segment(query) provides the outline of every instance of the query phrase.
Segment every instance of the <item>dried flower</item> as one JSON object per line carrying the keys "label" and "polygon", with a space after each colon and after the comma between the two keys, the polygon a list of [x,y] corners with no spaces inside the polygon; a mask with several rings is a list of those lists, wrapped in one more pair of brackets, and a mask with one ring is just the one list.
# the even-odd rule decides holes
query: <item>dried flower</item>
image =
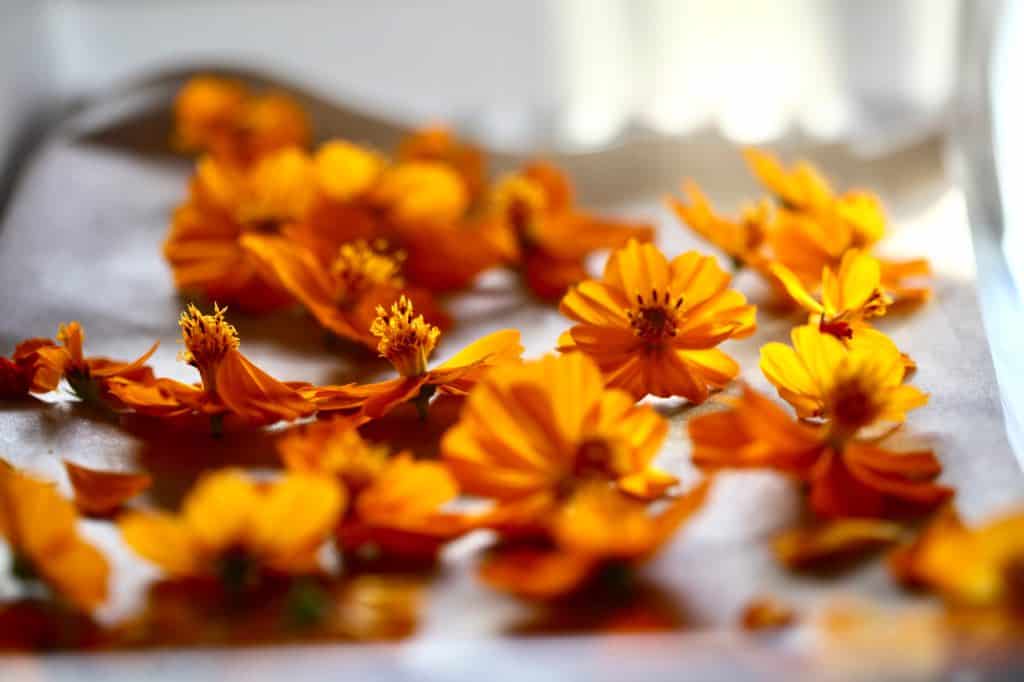
{"label": "dried flower", "polygon": [[404,295],[388,309],[380,305],[370,331],[379,341],[377,349],[381,356],[389,360],[401,376],[395,379],[373,384],[317,387],[307,393],[321,411],[340,410],[344,411],[361,410],[366,416],[375,418],[383,415],[399,404],[414,400],[423,415],[430,398],[437,392],[464,395],[488,368],[504,364],[519,362],[522,351],[518,330],[503,330],[495,332],[475,341],[444,363],[432,369],[427,369],[427,361],[438,342],[440,330],[415,313],[411,301]]}
{"label": "dried flower", "polygon": [[190,303],[179,320],[185,347],[179,357],[199,371],[201,382],[200,386],[186,384],[169,379],[160,379],[144,384],[125,379],[111,380],[110,392],[123,404],[142,414],[166,417],[179,417],[189,415],[207,415],[214,420],[215,433],[221,425],[219,421],[228,415],[245,425],[256,426],[312,415],[316,408],[299,393],[298,386],[282,383],[259,369],[238,350],[239,340],[236,330],[225,318],[226,309],[214,306],[214,314],[204,314]]}

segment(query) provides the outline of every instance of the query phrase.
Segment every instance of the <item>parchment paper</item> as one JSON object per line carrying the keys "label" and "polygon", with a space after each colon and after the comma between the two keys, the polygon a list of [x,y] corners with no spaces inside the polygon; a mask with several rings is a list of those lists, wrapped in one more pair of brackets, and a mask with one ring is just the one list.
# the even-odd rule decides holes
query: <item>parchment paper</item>
{"label": "parchment paper", "polygon": [[[765,539],[792,520],[800,504],[793,486],[770,473],[724,475],[705,510],[646,570],[652,582],[685,613],[694,630],[670,635],[631,636],[513,637],[506,633],[528,613],[521,604],[488,592],[472,575],[472,553],[482,540],[471,537],[449,548],[443,573],[431,590],[418,634],[397,645],[348,645],[244,651],[171,652],[0,659],[0,667],[33,679],[313,679],[368,678],[473,679],[774,679],[808,672],[799,646],[767,644],[734,631],[737,615],[750,597],[769,593],[809,610],[843,592],[895,603],[907,601],[877,562],[835,581],[792,577],[775,566]],[[126,115],[116,107],[96,105],[54,133],[23,172],[0,230],[0,352],[7,354],[22,337],[54,335],[59,322],[79,319],[87,330],[86,353],[133,359],[158,338],[162,345],[151,361],[158,374],[195,381],[192,369],[177,361],[179,300],[159,251],[173,206],[184,197],[191,162],[156,152],[166,148],[166,99]],[[854,184],[880,191],[893,221],[892,254],[930,257],[937,271],[935,299],[913,315],[884,320],[882,326],[920,365],[914,383],[931,393],[931,403],[911,415],[908,430],[934,444],[946,470],[942,478],[958,488],[957,502],[968,519],[978,519],[1022,501],[1024,479],[1006,440],[994,375],[973,286],[973,259],[960,192],[943,177],[941,140],[932,140],[881,160],[861,161],[836,148],[794,147],[783,152],[811,157],[843,188]],[[736,149],[711,133],[683,141],[641,140],[604,154],[558,158],[578,180],[583,201],[608,212],[655,221],[661,246],[671,254],[690,248],[707,249],[678,225],[660,201],[685,176],[695,177],[723,208],[757,195]],[[183,475],[175,462],[271,464],[273,456],[242,440],[215,452],[166,442],[159,452],[88,410],[68,404],[0,406],[0,454],[18,465],[64,482],[61,457],[94,467],[130,470],[140,466],[172,473],[151,494],[171,505],[201,466]],[[327,350],[315,322],[291,312],[258,319],[232,314],[247,355],[270,373],[285,380],[338,381],[368,373],[343,354]],[[444,339],[436,359],[443,359],[479,334],[509,326],[521,328],[530,358],[549,351],[567,323],[555,310],[530,303],[509,278],[496,274],[451,303],[463,324]],[[154,571],[124,549],[108,527],[89,520],[84,531],[112,555],[115,569],[113,600],[99,615],[109,623],[130,612]],[[793,321],[761,312],[756,336],[722,346],[742,363],[744,380],[770,391],[757,366],[758,347],[769,340],[785,340]],[[658,401],[673,425],[662,462],[689,483],[695,480],[684,435],[686,418],[709,407],[690,409],[675,401]],[[320,101],[315,111],[320,133],[390,144],[396,130],[353,123],[349,114]],[[741,275],[736,284],[756,300],[762,287],[753,276]]]}

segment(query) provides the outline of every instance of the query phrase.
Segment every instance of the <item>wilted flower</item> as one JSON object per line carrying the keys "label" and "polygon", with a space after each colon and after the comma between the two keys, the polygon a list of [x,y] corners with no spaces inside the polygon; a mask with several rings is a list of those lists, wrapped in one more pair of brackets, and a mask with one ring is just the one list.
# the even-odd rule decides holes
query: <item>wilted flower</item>
{"label": "wilted flower", "polygon": [[370,329],[371,334],[379,339],[378,352],[391,363],[401,376],[392,380],[371,384],[316,387],[307,393],[321,411],[342,410],[360,410],[369,417],[379,417],[398,405],[414,400],[423,414],[430,399],[436,392],[464,395],[488,368],[504,364],[519,362],[522,351],[518,330],[500,330],[475,341],[447,361],[432,369],[427,369],[427,361],[437,344],[441,334],[440,330],[415,313],[411,301],[404,295],[388,309],[378,305],[377,316]]}
{"label": "wilted flower", "polygon": [[711,471],[734,468],[764,468],[779,471],[807,484],[811,509],[819,516],[827,518],[886,517],[933,509],[953,494],[953,489],[933,482],[941,472],[941,465],[930,450],[902,452],[887,450],[875,441],[855,438],[856,429],[843,418],[836,422],[817,425],[802,423],[792,418],[770,399],[745,386],[741,397],[728,400],[729,409],[695,417],[687,423],[693,446],[692,460],[701,468]]}

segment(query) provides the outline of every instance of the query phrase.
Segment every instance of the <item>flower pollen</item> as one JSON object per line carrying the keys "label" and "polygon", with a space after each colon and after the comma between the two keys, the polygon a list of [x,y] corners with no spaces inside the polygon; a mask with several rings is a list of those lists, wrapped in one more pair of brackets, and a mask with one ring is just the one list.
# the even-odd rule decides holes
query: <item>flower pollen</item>
{"label": "flower pollen", "polygon": [[380,339],[377,349],[381,357],[387,358],[403,376],[419,376],[426,372],[427,359],[435,347],[440,336],[440,330],[435,326],[426,322],[422,315],[416,316],[411,301],[403,294],[388,310],[379,305],[376,310],[377,316],[370,328],[370,333]]}
{"label": "flower pollen", "polygon": [[389,252],[387,240],[378,239],[371,242],[362,239],[342,244],[331,268],[331,272],[336,282],[336,296],[339,304],[345,305],[353,303],[375,286],[386,284],[400,289],[404,283],[401,273],[401,266],[406,257],[405,251]]}
{"label": "flower pollen", "polygon": [[228,351],[238,349],[239,339],[236,329],[224,318],[227,308],[221,308],[214,303],[214,314],[204,315],[194,304],[189,304],[179,319],[185,350],[179,354],[179,359],[197,368],[201,375],[204,388],[209,392],[216,392],[216,369]]}

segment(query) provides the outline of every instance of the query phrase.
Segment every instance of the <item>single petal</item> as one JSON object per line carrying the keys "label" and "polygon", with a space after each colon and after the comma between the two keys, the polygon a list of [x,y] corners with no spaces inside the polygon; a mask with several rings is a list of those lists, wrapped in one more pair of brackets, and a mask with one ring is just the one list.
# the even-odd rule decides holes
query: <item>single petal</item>
{"label": "single petal", "polygon": [[258,422],[271,423],[281,420],[291,420],[312,414],[316,409],[300,393],[262,371],[236,350],[228,350],[217,370],[217,391],[220,398],[232,411],[243,417]]}
{"label": "single petal", "polygon": [[118,518],[118,526],[125,542],[135,553],[158,566],[170,576],[179,577],[195,575],[203,570],[201,550],[184,520],[170,514],[146,512],[130,512]]}
{"label": "single petal", "polygon": [[333,478],[309,474],[293,473],[275,481],[256,503],[248,533],[248,547],[279,570],[308,570],[307,560],[325,540],[339,521],[346,502],[345,490]]}
{"label": "single petal", "polygon": [[182,517],[189,534],[205,553],[212,555],[244,543],[250,526],[263,502],[254,485],[240,470],[227,469],[213,472],[202,477],[188,495],[182,510]]}
{"label": "single petal", "polygon": [[75,495],[75,504],[82,513],[96,515],[106,515],[115,511],[125,502],[150,487],[152,480],[149,475],[141,473],[126,473],[94,470],[65,460],[64,465]]}

